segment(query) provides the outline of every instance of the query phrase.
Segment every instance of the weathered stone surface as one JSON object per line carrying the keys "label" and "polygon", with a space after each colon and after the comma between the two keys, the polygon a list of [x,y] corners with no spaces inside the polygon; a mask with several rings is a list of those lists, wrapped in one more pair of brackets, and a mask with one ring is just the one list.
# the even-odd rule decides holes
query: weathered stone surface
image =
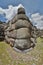
{"label": "weathered stone surface", "polygon": [[31,47],[31,44],[29,39],[17,39],[16,38],[14,47],[18,48],[19,50],[23,50],[27,49]]}
{"label": "weathered stone surface", "polygon": [[14,47],[15,41],[14,39],[10,38],[10,46],[13,47]]}
{"label": "weathered stone surface", "polygon": [[31,41],[35,44],[36,41],[35,38],[31,38]]}
{"label": "weathered stone surface", "polygon": [[38,30],[38,36],[40,36],[40,38],[43,38],[43,30]]}
{"label": "weathered stone surface", "polygon": [[20,19],[23,20],[28,20],[30,22],[28,17],[26,15],[22,14],[19,14],[15,15],[16,16],[12,19],[11,23],[14,23]]}
{"label": "weathered stone surface", "polygon": [[7,34],[5,37],[5,41],[9,44],[10,44],[10,38],[8,38]]}
{"label": "weathered stone surface", "polygon": [[17,30],[17,38],[27,38],[31,37],[31,36],[30,32],[28,28],[21,28]]}
{"label": "weathered stone surface", "polygon": [[25,14],[25,9],[21,7],[21,8],[18,9],[18,13],[16,14],[22,14],[20,13]]}
{"label": "weathered stone surface", "polygon": [[7,36],[10,38],[16,38],[17,34],[17,31],[15,30],[12,31],[11,30]]}
{"label": "weathered stone surface", "polygon": [[0,23],[0,41],[3,41],[5,37],[4,31],[4,27],[3,24]]}
{"label": "weathered stone surface", "polygon": [[9,31],[14,30],[15,30],[15,24],[11,24],[10,27]]}
{"label": "weathered stone surface", "polygon": [[31,26],[31,25],[27,20],[23,20],[19,19],[21,20],[16,21],[15,26],[16,29],[25,27],[30,28]]}

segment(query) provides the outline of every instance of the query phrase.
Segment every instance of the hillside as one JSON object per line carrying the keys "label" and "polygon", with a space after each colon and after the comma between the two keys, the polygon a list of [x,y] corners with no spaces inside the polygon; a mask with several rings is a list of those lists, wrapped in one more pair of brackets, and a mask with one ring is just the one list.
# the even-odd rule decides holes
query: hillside
{"label": "hillside", "polygon": [[37,39],[37,43],[35,47],[35,48],[30,51],[26,53],[19,53],[13,50],[9,45],[4,42],[0,42],[0,65],[43,65],[43,39],[39,38]]}

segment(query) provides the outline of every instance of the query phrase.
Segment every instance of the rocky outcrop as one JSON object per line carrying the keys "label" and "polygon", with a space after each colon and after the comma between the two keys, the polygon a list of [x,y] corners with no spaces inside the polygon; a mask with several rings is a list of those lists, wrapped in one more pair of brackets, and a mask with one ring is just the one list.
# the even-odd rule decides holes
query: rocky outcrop
{"label": "rocky outcrop", "polygon": [[4,27],[5,23],[0,21],[0,41],[3,41],[5,38],[4,29],[5,31]]}
{"label": "rocky outcrop", "polygon": [[[28,50],[30,48],[35,46],[35,40],[34,40],[35,39],[35,36],[33,35],[34,34],[34,27],[27,16],[26,16],[24,8],[20,8],[18,9],[18,12],[15,16],[10,22],[9,21],[7,27],[5,28],[5,39],[7,43],[9,43],[15,49],[15,48],[21,51],[25,51],[25,50]],[[34,40],[34,41],[33,40]]]}
{"label": "rocky outcrop", "polygon": [[40,31],[40,38],[43,38],[43,29],[41,30]]}

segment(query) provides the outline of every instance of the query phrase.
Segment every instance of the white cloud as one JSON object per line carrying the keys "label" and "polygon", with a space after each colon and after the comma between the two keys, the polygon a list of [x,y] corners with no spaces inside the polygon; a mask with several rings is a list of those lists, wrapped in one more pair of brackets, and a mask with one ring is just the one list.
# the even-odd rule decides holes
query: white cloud
{"label": "white cloud", "polygon": [[43,29],[43,15],[40,15],[40,13],[34,13],[36,14],[32,14],[31,17],[31,21],[34,23],[36,23],[37,28]]}
{"label": "white cloud", "polygon": [[[19,7],[23,7],[24,8],[22,4],[20,4],[17,6],[10,5],[9,4],[8,9],[4,9],[0,7],[0,14],[4,15],[4,16],[7,20],[7,21],[12,19],[17,13],[17,11]],[[34,13],[34,14],[29,13],[29,16],[31,14],[31,18],[30,19],[37,27],[38,28],[43,29],[43,15],[40,15],[40,13]]]}
{"label": "white cloud", "polygon": [[23,7],[24,8],[22,4],[17,5],[19,6],[14,6],[10,5],[9,4],[8,9],[4,9],[0,7],[0,14],[3,14],[7,20],[11,20],[15,15],[16,14],[19,7]]}

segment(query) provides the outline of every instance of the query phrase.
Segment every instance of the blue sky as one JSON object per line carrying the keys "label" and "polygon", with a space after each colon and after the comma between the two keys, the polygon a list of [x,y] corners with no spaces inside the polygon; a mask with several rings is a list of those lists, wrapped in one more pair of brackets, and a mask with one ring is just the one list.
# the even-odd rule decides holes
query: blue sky
{"label": "blue sky", "polygon": [[[36,21],[39,21],[39,17],[41,22],[43,22],[42,20],[43,20],[43,0],[0,0],[0,6],[2,9],[8,9],[8,7],[9,5],[18,6],[19,4],[22,4],[24,7],[26,11],[27,14],[27,16],[30,16],[31,15],[32,21],[35,21],[36,24]],[[2,21],[6,21],[6,18],[3,15],[0,15],[0,20],[2,20]],[[30,13],[30,15],[29,14]],[[38,17],[38,19],[37,18]],[[37,17],[36,16],[37,16]],[[35,19],[35,20],[34,19]],[[42,19],[42,20],[41,19]],[[39,22],[38,23],[39,23]]]}
{"label": "blue sky", "polygon": [[32,12],[30,13],[39,12],[43,14],[43,0],[0,0],[0,7],[4,8],[8,8],[8,5],[13,5],[15,6],[19,4],[25,5],[24,6],[27,12]]}

